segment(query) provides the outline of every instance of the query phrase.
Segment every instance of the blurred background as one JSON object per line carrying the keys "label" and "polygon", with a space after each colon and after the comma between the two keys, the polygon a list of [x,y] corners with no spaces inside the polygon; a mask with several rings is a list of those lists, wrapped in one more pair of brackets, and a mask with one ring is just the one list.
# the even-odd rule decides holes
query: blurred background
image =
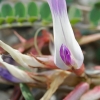
{"label": "blurred background", "polygon": [[[41,27],[45,27],[50,33],[51,34],[53,33],[52,22],[52,18],[50,10],[48,4],[44,1],[46,0],[0,0],[0,39],[6,43],[12,46],[14,46],[20,43],[20,41],[18,37],[14,34],[14,30],[15,31],[20,35],[26,39],[28,40],[34,37],[34,35],[37,29]],[[77,40],[81,46],[82,49],[85,57],[84,62],[86,66],[88,69],[92,69],[95,66],[99,66],[100,64],[100,0],[66,0],[68,13],[71,24]],[[0,100],[11,100],[9,99],[13,93],[14,85],[0,84]],[[33,94],[37,97],[36,100],[40,100],[38,99],[44,94],[45,90],[37,89],[35,90],[34,88]],[[62,94],[58,94],[60,93],[58,92],[50,99],[53,100],[61,100]],[[47,46],[46,48],[43,52],[43,54],[51,54]],[[31,47],[24,51],[27,52]]]}

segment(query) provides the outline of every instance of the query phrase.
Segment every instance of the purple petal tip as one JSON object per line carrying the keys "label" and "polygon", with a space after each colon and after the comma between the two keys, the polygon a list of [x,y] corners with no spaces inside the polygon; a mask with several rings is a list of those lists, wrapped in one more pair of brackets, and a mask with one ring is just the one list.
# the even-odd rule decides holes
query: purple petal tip
{"label": "purple petal tip", "polygon": [[64,62],[65,64],[70,65],[71,65],[71,55],[69,50],[66,46],[62,44],[60,48],[60,56]]}
{"label": "purple petal tip", "polygon": [[19,83],[20,81],[20,80],[11,75],[9,71],[6,69],[2,67],[0,67],[0,76],[5,79],[12,82]]}
{"label": "purple petal tip", "polygon": [[66,1],[64,0],[47,0],[50,6],[51,10],[55,12],[56,14],[60,14],[64,11],[68,11],[65,9],[67,9],[66,5]]}

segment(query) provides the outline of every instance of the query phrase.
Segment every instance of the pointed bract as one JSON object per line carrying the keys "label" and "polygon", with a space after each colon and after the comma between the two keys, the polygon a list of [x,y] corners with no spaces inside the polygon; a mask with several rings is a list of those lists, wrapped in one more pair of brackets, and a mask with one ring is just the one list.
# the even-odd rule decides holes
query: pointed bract
{"label": "pointed bract", "polygon": [[34,58],[30,56],[22,54],[17,50],[12,48],[8,45],[1,41],[0,42],[0,46],[11,55],[14,60],[23,67],[25,67],[29,69],[31,68],[28,66],[33,66],[37,67],[42,66],[43,68],[44,65],[40,63]]}

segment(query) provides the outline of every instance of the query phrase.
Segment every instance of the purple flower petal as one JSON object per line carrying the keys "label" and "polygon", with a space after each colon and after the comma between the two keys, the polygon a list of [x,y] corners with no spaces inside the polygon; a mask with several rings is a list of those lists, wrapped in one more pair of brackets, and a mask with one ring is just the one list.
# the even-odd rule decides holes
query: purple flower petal
{"label": "purple flower petal", "polygon": [[66,9],[67,9],[65,0],[47,0],[53,12],[57,14],[62,14],[64,10],[66,13]]}
{"label": "purple flower petal", "polygon": [[17,65],[17,64],[13,58],[9,55],[4,55],[3,53],[2,57],[3,61],[9,64],[13,65]]}
{"label": "purple flower petal", "polygon": [[6,69],[2,67],[0,67],[0,76],[5,79],[9,81],[17,83],[22,82],[20,80],[11,75],[9,71]]}
{"label": "purple flower petal", "polygon": [[[55,52],[54,53],[54,61],[57,67],[65,70],[69,69],[71,69],[67,67],[69,66],[70,64],[72,68],[73,66],[75,69],[79,69],[83,63],[84,57],[81,49],[78,43],[75,38],[74,33],[70,24],[69,18],[67,12],[66,0],[47,0],[48,4],[49,4],[52,15],[53,21],[54,37]],[[67,46],[65,46],[61,44],[65,44]],[[66,66],[67,64],[68,66]]]}
{"label": "purple flower petal", "polygon": [[64,62],[65,64],[70,65],[71,65],[71,56],[70,52],[66,46],[62,44],[60,48],[60,56]]}

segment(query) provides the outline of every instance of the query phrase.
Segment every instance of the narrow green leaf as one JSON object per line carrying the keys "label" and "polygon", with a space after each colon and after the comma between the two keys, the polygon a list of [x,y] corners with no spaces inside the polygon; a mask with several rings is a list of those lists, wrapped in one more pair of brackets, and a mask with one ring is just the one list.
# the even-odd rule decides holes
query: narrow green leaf
{"label": "narrow green leaf", "polygon": [[100,20],[100,2],[98,2],[98,4],[97,2],[89,13],[89,18],[91,22],[95,25],[99,25],[98,24]]}
{"label": "narrow green leaf", "polygon": [[51,23],[52,22],[52,18],[51,13],[49,6],[45,1],[44,4],[43,2],[40,8],[40,12],[41,18],[44,24],[47,23]]}
{"label": "narrow green leaf", "polygon": [[20,86],[20,88],[25,99],[26,100],[35,100],[28,86],[24,84],[21,83]]}

